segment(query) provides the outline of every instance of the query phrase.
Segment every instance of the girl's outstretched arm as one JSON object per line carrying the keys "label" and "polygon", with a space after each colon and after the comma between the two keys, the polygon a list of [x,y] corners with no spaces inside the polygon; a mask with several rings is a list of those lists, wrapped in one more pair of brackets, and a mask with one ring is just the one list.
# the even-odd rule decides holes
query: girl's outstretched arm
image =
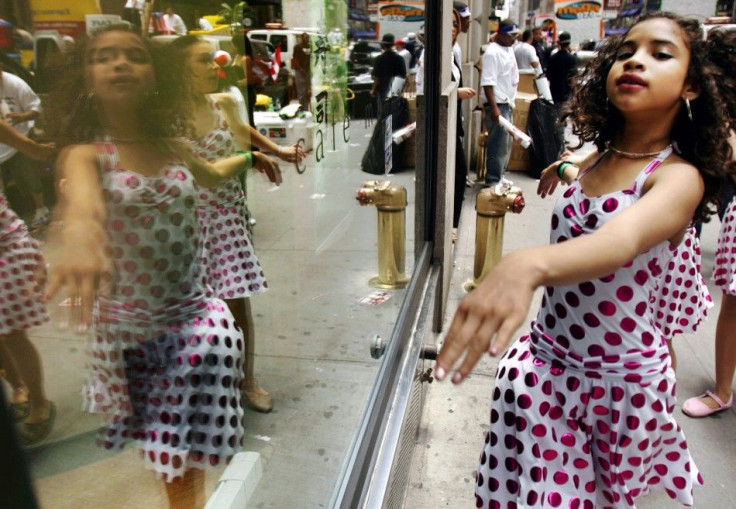
{"label": "girl's outstretched arm", "polygon": [[49,244],[50,274],[46,295],[49,299],[65,286],[71,300],[72,326],[83,332],[91,323],[92,307],[101,281],[112,274],[112,265],[107,252],[107,236],[105,232],[106,211],[99,179],[96,150],[93,145],[77,145],[64,148],[59,154],[56,164],[57,180],[64,183],[55,212],[61,227],[52,234]]}
{"label": "girl's outstretched arm", "polygon": [[251,168],[266,174],[269,180],[278,186],[282,181],[281,173],[278,165],[265,155],[259,152],[244,152],[210,163],[202,159],[193,153],[191,148],[182,141],[169,141],[170,146],[182,159],[184,163],[192,173],[195,179],[200,185],[212,188],[217,187],[229,179]]}
{"label": "girl's outstretched arm", "polygon": [[285,147],[281,147],[260,133],[255,127],[244,124],[236,113],[236,105],[234,100],[230,94],[224,93],[214,94],[215,100],[220,107],[239,146],[244,150],[249,150],[251,145],[274,154],[279,158],[286,162],[300,162],[305,156],[304,150],[296,145]]}
{"label": "girl's outstretched arm", "polygon": [[466,378],[485,351],[495,356],[503,352],[515,331],[526,317],[534,291],[540,286],[556,286],[573,284],[609,275],[640,254],[666,240],[677,243],[688,225],[703,195],[703,181],[695,168],[680,160],[665,164],[652,174],[645,185],[645,193],[635,204],[612,219],[593,233],[552,245],[520,250],[507,255],[460,304],[454,318],[437,361],[436,377],[440,380],[460,361],[460,365],[452,379],[456,384]]}

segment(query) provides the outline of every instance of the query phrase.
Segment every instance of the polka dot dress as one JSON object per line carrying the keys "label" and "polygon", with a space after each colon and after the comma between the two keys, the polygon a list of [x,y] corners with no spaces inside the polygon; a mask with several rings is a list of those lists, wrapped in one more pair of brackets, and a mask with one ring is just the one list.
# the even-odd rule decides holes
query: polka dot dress
{"label": "polka dot dress", "polygon": [[[264,293],[269,288],[246,228],[247,204],[244,190],[238,178],[233,178],[216,188],[198,188],[198,211],[204,242],[203,249],[207,272],[208,283],[215,291],[217,297],[224,299],[236,299]],[[233,155],[237,149],[227,123],[218,105],[210,98],[212,106],[217,118],[217,127],[201,139],[189,140],[198,156],[208,161],[215,161]]]}
{"label": "polka dot dress", "polygon": [[3,288],[0,292],[0,334],[4,335],[16,331],[23,330],[43,324],[49,319],[42,298],[46,277],[46,268],[36,240],[31,237],[24,223],[9,206],[5,196],[0,193],[0,284]]}
{"label": "polka dot dress", "polygon": [[[664,338],[654,324],[648,306],[658,278],[671,255],[665,241],[606,277],[574,285],[547,288],[537,317],[529,333],[509,348],[500,363],[492,400],[490,423],[476,478],[476,507],[489,508],[536,507],[606,509],[634,507],[634,499],[653,490],[661,490],[685,505],[692,505],[692,485],[703,483],[689,453],[685,439],[672,414],[675,404],[675,383]],[[551,241],[556,243],[591,232],[636,202],[646,179],[672,151],[668,149],[642,171],[632,188],[594,198],[584,194],[579,181],[572,184],[556,204],[552,220]]]}
{"label": "polka dot dress", "polygon": [[99,299],[96,314],[95,340],[92,345],[91,372],[85,387],[85,406],[88,411],[107,414],[111,418],[99,437],[101,445],[109,449],[119,448],[131,440],[141,441],[145,463],[168,482],[180,479],[188,468],[204,469],[224,464],[239,450],[244,436],[243,415],[239,389],[243,359],[243,336],[225,303],[211,296],[211,289],[206,286],[200,252],[200,232],[195,210],[196,193],[192,176],[184,166],[175,163],[164,168],[160,176],[145,177],[120,167],[115,145],[101,142],[98,148],[105,202],[108,208],[108,226],[115,277],[108,297]]}
{"label": "polka dot dress", "polygon": [[708,309],[713,308],[713,302],[704,279],[701,274],[701,253],[699,240],[695,228],[691,226],[678,246],[669,246],[671,253],[671,258],[658,282],[651,300],[655,324],[668,341],[675,335],[685,333],[694,333],[699,325],[706,316]]}
{"label": "polka dot dress", "polygon": [[723,218],[718,238],[715,256],[715,265],[713,279],[716,285],[729,295],[736,295],[736,197],[731,201]]}

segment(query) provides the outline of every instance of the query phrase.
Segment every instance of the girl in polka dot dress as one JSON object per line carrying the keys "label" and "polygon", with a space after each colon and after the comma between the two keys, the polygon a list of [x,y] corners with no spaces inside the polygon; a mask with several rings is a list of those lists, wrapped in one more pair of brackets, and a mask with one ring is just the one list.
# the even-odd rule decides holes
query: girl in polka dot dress
{"label": "girl in polka dot dress", "polygon": [[[734,401],[732,386],[736,369],[736,202],[731,191],[730,201],[722,204],[725,210],[721,219],[721,226],[718,237],[713,278],[714,283],[723,291],[716,329],[715,346],[715,387],[701,395],[687,399],[682,406],[683,413],[691,417],[706,417],[731,408]],[[732,30],[718,28],[708,31],[709,57],[717,67],[717,81],[727,105],[730,128],[736,125],[736,80],[733,72],[736,67],[736,34]],[[736,154],[736,136],[732,129],[730,143]]]}
{"label": "girl in polka dot dress", "polygon": [[92,345],[91,373],[85,388],[85,406],[89,411],[106,414],[110,419],[100,435],[100,445],[117,449],[133,439],[140,442],[145,464],[165,481],[171,507],[202,507],[205,469],[223,465],[239,450],[244,434],[240,389],[243,357],[243,335],[224,302],[214,297],[204,277],[199,226],[196,215],[196,183],[214,187],[246,168],[250,163],[263,167],[260,155],[242,154],[209,165],[165,137],[183,132],[187,113],[179,77],[166,73],[165,60],[136,33],[114,27],[78,44],[68,58],[65,81],[56,89],[51,104],[49,132],[63,145],[57,169],[65,182],[59,252],[48,290],[51,295],[63,284],[80,297],[82,323],[88,323],[97,285],[101,279],[95,314],[95,339]]}
{"label": "girl in polka dot dress", "polygon": [[452,382],[461,383],[485,351],[498,356],[526,316],[535,288],[545,287],[541,307],[528,333],[510,347],[498,365],[488,431],[477,474],[476,507],[530,507],[609,508],[635,507],[635,498],[659,489],[686,506],[693,504],[692,487],[702,482],[683,435],[672,414],[675,404],[675,380],[664,336],[657,327],[650,302],[658,280],[694,217],[706,216],[728,168],[729,151],[721,100],[711,73],[701,29],[696,21],[662,13],[643,17],[623,36],[612,39],[587,68],[569,105],[575,134],[585,141],[592,141],[599,149],[582,166],[584,170],[556,203],[551,223],[551,246],[516,251],[505,258],[459,306],[437,362],[437,376],[441,381],[464,354]]}
{"label": "girl in polka dot dress", "polygon": [[[46,398],[43,370],[39,353],[27,334],[28,329],[41,325],[49,319],[43,297],[46,274],[46,267],[37,242],[29,233],[25,224],[9,206],[7,199],[0,188],[0,284],[3,288],[0,292],[0,358],[14,389],[13,400],[17,418],[23,420],[19,432],[23,444],[32,445],[45,439],[51,430],[55,416],[55,405]],[[29,156],[41,160],[49,159],[53,152],[53,147],[42,145],[18,133],[5,122],[0,122],[0,143],[14,147]]]}
{"label": "girl in polka dot dress", "polygon": [[[248,216],[245,192],[239,179],[233,178],[216,188],[200,188],[198,192],[198,211],[204,243],[204,257],[207,268],[207,277],[217,296],[225,301],[244,332],[245,338],[246,359],[244,368],[243,393],[256,410],[267,413],[272,410],[271,395],[259,385],[254,375],[254,354],[255,332],[249,297],[264,293],[269,287],[251,241],[246,222]],[[247,149],[255,139],[263,138],[257,131],[242,123],[237,114],[237,105],[230,94],[207,95],[218,88],[218,65],[214,61],[212,44],[195,36],[184,36],[172,43],[179,51],[181,73],[191,78],[193,116],[195,120],[195,135],[187,140],[199,157],[211,162],[233,154],[239,147]],[[296,148],[282,150],[270,141],[270,148],[275,148],[280,156],[288,161],[300,155]],[[275,163],[269,180],[277,185],[281,182],[281,175]]]}

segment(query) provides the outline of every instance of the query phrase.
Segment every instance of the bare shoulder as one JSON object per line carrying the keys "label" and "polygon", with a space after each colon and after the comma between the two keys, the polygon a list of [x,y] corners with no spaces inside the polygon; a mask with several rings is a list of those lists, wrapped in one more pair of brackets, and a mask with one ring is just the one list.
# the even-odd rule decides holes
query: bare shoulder
{"label": "bare shoulder", "polygon": [[704,184],[703,179],[698,168],[678,155],[672,153],[648,179],[644,187],[644,192],[646,192],[656,185],[663,185],[689,190],[695,193],[702,193]]}
{"label": "bare shoulder", "polygon": [[59,159],[62,161],[72,159],[76,161],[85,160],[83,161],[91,160],[95,160],[97,156],[97,147],[91,143],[86,143],[80,144],[69,145],[61,149],[59,153]]}
{"label": "bare shoulder", "polygon": [[211,95],[216,104],[220,105],[222,107],[229,107],[235,105],[235,99],[231,93],[225,92],[219,92]]}

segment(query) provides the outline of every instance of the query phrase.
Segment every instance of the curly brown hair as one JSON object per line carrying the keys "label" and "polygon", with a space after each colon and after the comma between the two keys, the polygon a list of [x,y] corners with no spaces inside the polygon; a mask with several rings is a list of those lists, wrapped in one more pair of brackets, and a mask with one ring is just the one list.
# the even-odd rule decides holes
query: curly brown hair
{"label": "curly brown hair", "polygon": [[[92,142],[104,135],[96,109],[94,97],[86,93],[85,78],[90,44],[101,34],[113,31],[122,31],[141,36],[126,25],[111,25],[77,42],[72,50],[66,54],[54,74],[57,78],[48,101],[44,105],[44,123],[47,136],[60,147],[75,144]],[[152,59],[156,85],[155,92],[147,96],[141,107],[143,127],[141,136],[153,139],[185,135],[191,131],[191,116],[189,102],[185,100],[187,92],[188,81],[176,75],[176,70],[171,64],[171,50],[162,44],[157,44],[146,38],[141,38]]]}
{"label": "curly brown hair", "polygon": [[712,29],[708,32],[707,45],[708,55],[711,61],[715,66],[715,77],[722,98],[726,104],[729,122],[733,129],[736,124],[736,30],[718,27]]}
{"label": "curly brown hair", "polygon": [[[672,20],[681,28],[683,38],[691,53],[686,80],[700,92],[697,98],[690,101],[694,121],[689,120],[685,107],[681,109],[674,122],[670,135],[682,157],[696,167],[700,172],[705,184],[704,195],[695,213],[695,219],[707,220],[717,207],[721,188],[728,177],[734,173],[731,150],[727,142],[729,131],[726,105],[719,89],[717,70],[708,57],[708,49],[701,25],[697,20],[666,12],[654,12],[642,15],[634,25],[655,18],[664,18]],[[606,80],[626,35],[610,37],[593,59],[588,64],[574,85],[570,100],[563,109],[563,118],[570,118],[573,132],[580,140],[579,148],[586,142],[593,142],[599,151],[603,152],[624,126],[623,116],[608,100],[606,89]]]}

